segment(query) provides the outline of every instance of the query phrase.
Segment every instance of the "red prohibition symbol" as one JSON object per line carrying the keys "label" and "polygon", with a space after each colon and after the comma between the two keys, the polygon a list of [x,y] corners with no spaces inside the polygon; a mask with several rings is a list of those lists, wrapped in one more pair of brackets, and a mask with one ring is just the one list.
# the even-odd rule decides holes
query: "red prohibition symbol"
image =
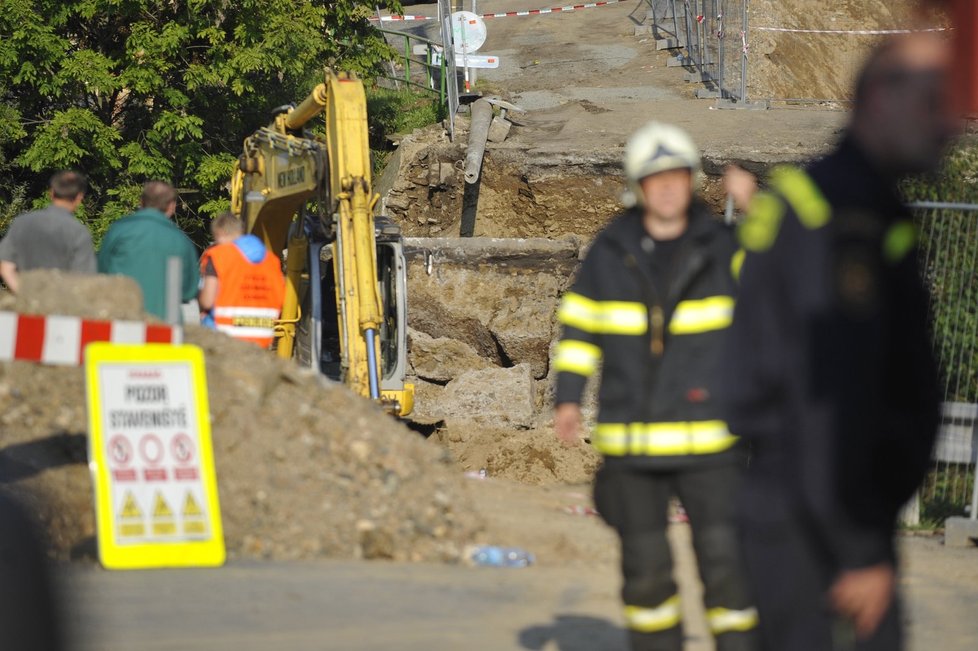
{"label": "red prohibition symbol", "polygon": [[193,461],[194,453],[194,445],[192,440],[187,434],[179,433],[172,438],[171,445],[171,451],[175,460],[180,464],[186,465]]}
{"label": "red prohibition symbol", "polygon": [[139,450],[142,457],[149,465],[154,466],[159,465],[163,458],[165,449],[159,437],[154,434],[146,434],[141,439],[139,445]]}
{"label": "red prohibition symbol", "polygon": [[125,437],[121,435],[115,435],[109,440],[107,448],[109,457],[113,465],[126,466],[131,462],[133,454],[132,445],[130,441]]}

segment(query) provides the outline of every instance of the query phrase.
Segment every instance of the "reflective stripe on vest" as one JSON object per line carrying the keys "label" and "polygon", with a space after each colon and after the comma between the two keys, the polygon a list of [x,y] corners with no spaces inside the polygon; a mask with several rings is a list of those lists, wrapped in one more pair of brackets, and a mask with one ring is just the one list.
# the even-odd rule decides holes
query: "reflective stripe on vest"
{"label": "reflective stripe on vest", "polygon": [[693,455],[719,453],[732,447],[739,438],[730,433],[725,421],[717,420],[704,421],[644,423],[617,424],[613,423],[598,423],[591,441],[593,446],[604,455],[611,456],[642,455],[652,456]]}
{"label": "reflective stripe on vest", "polygon": [[559,323],[593,334],[642,335],[648,331],[648,312],[644,303],[621,301],[596,301],[573,292],[567,292],[562,299],[558,313]]}
{"label": "reflective stripe on vest", "polygon": [[588,377],[594,374],[602,357],[602,350],[597,346],[590,343],[574,340],[562,340],[557,344],[554,366],[554,370],[561,372],[571,372]]}
{"label": "reflective stripe on vest", "polygon": [[752,198],[746,219],[741,223],[737,230],[739,239],[743,247],[749,251],[760,252],[768,250],[773,244],[780,229],[785,207],[784,200],[791,206],[803,227],[814,230],[824,226],[831,220],[832,208],[810,176],[802,169],[791,166],[778,166],[771,172],[770,181],[771,186],[777,193],[759,192]]}
{"label": "reflective stripe on vest", "polygon": [[660,606],[653,608],[625,605],[625,620],[629,629],[641,632],[650,633],[667,630],[676,626],[681,622],[680,596],[676,595],[663,602]]}
{"label": "reflective stripe on vest", "polygon": [[255,341],[269,340],[274,338],[274,325],[281,312],[273,308],[268,308],[241,306],[216,306],[213,311],[216,329],[237,338]]}
{"label": "reflective stripe on vest", "polygon": [[832,208],[814,181],[806,172],[799,168],[791,166],[778,166],[771,173],[771,185],[785,198],[795,211],[800,221],[806,228],[814,230],[825,226],[831,218]]}
{"label": "reflective stripe on vest", "polygon": [[741,610],[734,610],[718,607],[707,610],[707,619],[712,633],[721,634],[731,632],[743,632],[756,628],[759,622],[757,609],[753,607]]}
{"label": "reflective stripe on vest", "polygon": [[729,296],[714,296],[702,299],[681,301],[677,304],[669,324],[669,333],[675,335],[682,335],[695,334],[727,328],[732,323],[734,308],[734,299]]}
{"label": "reflective stripe on vest", "polygon": [[915,226],[910,220],[901,220],[892,224],[885,233],[883,240],[883,251],[884,257],[888,263],[893,264],[901,261],[913,249],[917,242],[917,231]]}

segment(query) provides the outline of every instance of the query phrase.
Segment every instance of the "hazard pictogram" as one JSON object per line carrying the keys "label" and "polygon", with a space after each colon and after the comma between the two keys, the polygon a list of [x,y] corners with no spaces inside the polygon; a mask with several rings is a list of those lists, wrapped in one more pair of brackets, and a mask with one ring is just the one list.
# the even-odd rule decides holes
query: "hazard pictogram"
{"label": "hazard pictogram", "polygon": [[143,514],[131,492],[127,492],[119,517],[122,519],[141,519]]}
{"label": "hazard pictogram", "polygon": [[194,445],[192,440],[187,434],[179,433],[172,438],[171,445],[171,451],[175,460],[181,464],[188,464],[192,462],[194,457]]}
{"label": "hazard pictogram", "polygon": [[117,435],[110,439],[108,446],[109,457],[114,465],[125,466],[131,462],[133,450],[130,442],[125,436]]}
{"label": "hazard pictogram", "polygon": [[154,503],[153,512],[153,518],[158,519],[173,518],[173,512],[161,493],[157,491]]}
{"label": "hazard pictogram", "polygon": [[183,517],[188,518],[203,517],[203,512],[193,495],[192,492],[188,491],[184,502],[183,511]]}

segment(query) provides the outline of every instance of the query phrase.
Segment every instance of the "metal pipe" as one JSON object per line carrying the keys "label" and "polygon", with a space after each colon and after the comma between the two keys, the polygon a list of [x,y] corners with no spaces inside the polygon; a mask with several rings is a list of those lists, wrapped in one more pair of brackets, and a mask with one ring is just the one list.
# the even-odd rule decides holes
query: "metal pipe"
{"label": "metal pipe", "polygon": [[744,0],[743,6],[742,29],[742,39],[743,47],[741,71],[740,96],[740,102],[747,102],[747,83],[748,63],[747,43],[749,28],[749,0]]}
{"label": "metal pipe", "polygon": [[367,353],[368,372],[369,384],[370,398],[376,400],[380,399],[378,362],[376,352],[376,330],[372,328],[365,330]]}
{"label": "metal pipe", "polygon": [[167,324],[176,325],[181,324],[182,272],[183,263],[179,257],[171,256],[166,259],[165,311]]}
{"label": "metal pipe", "polygon": [[479,99],[471,105],[471,120],[466,154],[464,174],[466,183],[471,184],[475,183],[479,180],[489,128],[493,117],[492,105],[485,99]]}
{"label": "metal pipe", "polygon": [[932,202],[934,201],[919,201],[908,204],[908,207],[916,209],[951,210],[976,212],[978,209],[978,204],[974,203]]}

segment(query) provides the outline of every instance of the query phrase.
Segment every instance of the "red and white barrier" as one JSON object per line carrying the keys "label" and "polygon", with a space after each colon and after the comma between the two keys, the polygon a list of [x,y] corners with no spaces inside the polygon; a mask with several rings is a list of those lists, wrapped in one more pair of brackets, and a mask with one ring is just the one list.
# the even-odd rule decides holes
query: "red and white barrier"
{"label": "red and white barrier", "polygon": [[113,321],[84,319],[77,317],[52,315],[48,316],[22,314],[11,312],[0,312],[0,361],[30,361],[44,364],[76,366],[82,364],[85,346],[95,342],[106,342],[132,344],[157,343],[182,344],[182,329],[177,326],[150,324],[139,321]]}
{"label": "red and white barrier", "polygon": [[[603,1],[573,5],[531,10],[481,14],[478,16],[484,19],[552,14],[557,13],[565,13],[578,10],[608,6],[618,4],[626,0],[601,0]],[[371,21],[391,22],[436,20],[434,17],[417,15],[388,15],[390,16],[370,17]]]}

